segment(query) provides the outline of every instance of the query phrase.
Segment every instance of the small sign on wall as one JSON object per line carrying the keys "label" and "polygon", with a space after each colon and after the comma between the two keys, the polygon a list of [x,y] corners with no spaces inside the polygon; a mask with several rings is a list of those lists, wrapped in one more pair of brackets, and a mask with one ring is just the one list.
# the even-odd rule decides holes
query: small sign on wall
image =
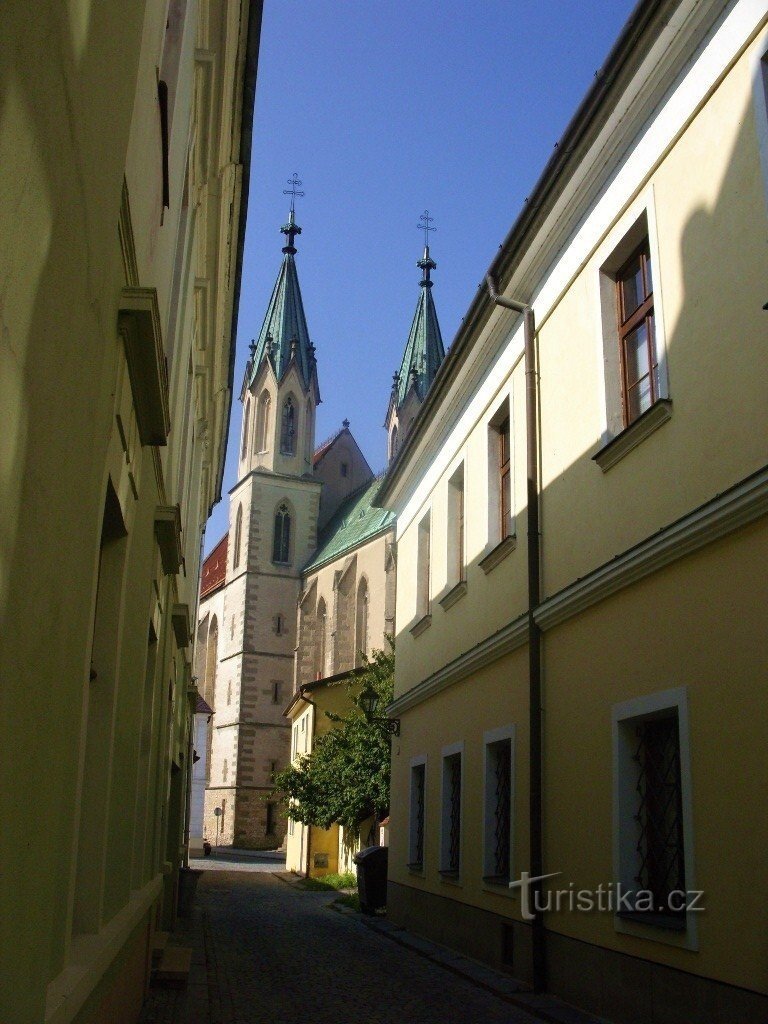
{"label": "small sign on wall", "polygon": [[328,868],[328,853],[314,853],[314,868]]}

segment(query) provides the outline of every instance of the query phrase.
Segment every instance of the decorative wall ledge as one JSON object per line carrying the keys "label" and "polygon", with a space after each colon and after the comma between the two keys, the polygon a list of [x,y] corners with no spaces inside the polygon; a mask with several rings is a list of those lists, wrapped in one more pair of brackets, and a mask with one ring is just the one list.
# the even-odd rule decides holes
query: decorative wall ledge
{"label": "decorative wall ledge", "polygon": [[186,603],[175,603],[172,608],[172,623],[177,645],[179,649],[184,649],[189,646],[191,637],[190,614],[189,605]]}
{"label": "decorative wall ledge", "polygon": [[172,506],[158,506],[155,515],[155,535],[160,551],[163,570],[164,574],[171,575],[177,574],[182,563],[183,553],[181,539],[181,520],[180,509],[178,505]]}
{"label": "decorative wall ledge", "polygon": [[672,402],[668,399],[660,399],[632,423],[604,445],[592,458],[604,473],[619,461],[646,438],[672,417]]}
{"label": "decorative wall ledge", "polygon": [[480,568],[487,574],[509,555],[517,547],[516,535],[513,534],[505,538],[490,551],[479,563]]}
{"label": "decorative wall ledge", "polygon": [[170,428],[169,395],[166,360],[162,345],[161,326],[156,290],[152,288],[123,288],[118,315],[118,331],[123,339],[140,439],[143,445],[166,445]]}

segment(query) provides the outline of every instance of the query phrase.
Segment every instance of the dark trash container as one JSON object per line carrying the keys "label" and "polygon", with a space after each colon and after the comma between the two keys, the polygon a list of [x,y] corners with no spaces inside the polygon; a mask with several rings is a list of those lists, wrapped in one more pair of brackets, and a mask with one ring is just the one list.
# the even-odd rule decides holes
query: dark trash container
{"label": "dark trash container", "polygon": [[378,909],[386,906],[387,898],[387,882],[388,848],[380,846],[372,846],[362,850],[354,856],[353,860],[357,867],[358,890],[361,912],[371,915]]}
{"label": "dark trash container", "polygon": [[188,917],[191,913],[195,895],[198,880],[203,871],[201,870],[182,867],[179,871],[178,890],[178,914],[182,917]]}

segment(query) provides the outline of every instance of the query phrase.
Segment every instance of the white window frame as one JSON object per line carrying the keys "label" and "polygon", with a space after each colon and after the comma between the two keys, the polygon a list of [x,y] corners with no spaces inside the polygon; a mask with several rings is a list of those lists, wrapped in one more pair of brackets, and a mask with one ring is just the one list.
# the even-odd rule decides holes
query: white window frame
{"label": "white window frame", "polygon": [[[465,783],[464,742],[460,741],[443,747],[441,753],[440,850],[439,870],[443,877],[443,881],[459,885],[462,875],[463,861],[462,850],[465,836],[464,819],[465,801],[464,797]],[[450,852],[450,792],[447,785],[448,777],[448,760],[458,755],[461,759],[460,816],[459,868],[456,877],[443,874],[452,870],[448,867]]]}
{"label": "white window frame", "polygon": [[[466,459],[462,457],[453,469],[447,483],[446,503],[447,507],[447,542],[446,546],[447,564],[447,584],[450,589],[466,581],[467,560],[466,555],[467,512],[466,491]],[[461,506],[462,528],[459,551],[458,523],[459,497]],[[460,477],[461,487],[456,486]]]}
{"label": "white window frame", "polygon": [[[426,803],[427,781],[427,755],[419,755],[411,759],[410,763],[409,786],[409,816],[408,845],[408,868],[412,873],[424,875],[426,866],[426,838],[427,812]],[[417,824],[415,812],[416,808],[415,769],[423,768],[423,791],[422,798],[423,818],[422,831],[423,835],[422,846],[422,862],[420,866],[415,863]]]}
{"label": "white window frame", "polygon": [[515,890],[511,890],[508,885],[499,885],[484,880],[494,874],[494,806],[493,793],[494,783],[490,753],[490,748],[500,743],[508,742],[510,747],[510,853],[508,870],[510,880],[514,879],[515,847],[516,830],[515,825],[515,796],[516,774],[515,768],[516,744],[516,725],[511,724],[486,731],[483,738],[483,778],[484,782],[483,803],[483,843],[482,858],[484,885],[494,891],[511,896],[515,896]]}
{"label": "white window frame", "polygon": [[[642,696],[612,706],[613,832],[613,862],[614,878],[626,890],[634,887],[638,855],[635,842],[634,815],[636,811],[637,795],[635,790],[637,767],[633,759],[636,744],[630,732],[632,724],[659,712],[668,710],[677,712],[678,723],[685,876],[687,891],[696,890],[695,876],[690,749],[690,731],[687,687],[679,687]],[[688,911],[685,916],[685,931],[675,931],[656,925],[633,921],[614,915],[614,928],[618,932],[694,950],[698,949],[696,911]]]}

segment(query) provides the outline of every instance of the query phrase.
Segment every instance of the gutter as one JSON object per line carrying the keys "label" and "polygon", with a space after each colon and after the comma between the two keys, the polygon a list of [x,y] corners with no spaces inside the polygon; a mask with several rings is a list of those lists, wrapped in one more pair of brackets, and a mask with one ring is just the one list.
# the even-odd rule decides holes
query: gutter
{"label": "gutter", "polygon": [[[527,494],[527,540],[529,695],[529,820],[530,836],[529,847],[530,875],[537,880],[543,875],[542,808],[542,727],[541,630],[534,617],[541,597],[540,569],[541,545],[539,506],[540,502],[538,414],[538,384],[535,341],[536,332],[534,310],[530,304],[498,295],[493,275],[490,271],[485,278],[489,298],[493,304],[522,315],[524,323],[524,344]],[[542,887],[541,880],[533,881],[532,960],[533,988],[536,993],[546,990],[546,956],[543,913],[538,909],[544,902],[536,898]]]}
{"label": "gutter", "polygon": [[423,431],[443,392],[455,378],[462,363],[475,329],[492,311],[486,286],[487,275],[503,285],[511,277],[515,264],[523,254],[527,239],[543,209],[574,159],[575,151],[596,119],[607,96],[622,71],[641,57],[638,43],[659,13],[677,6],[676,0],[639,0],[596,76],[595,80],[569,122],[531,193],[500,246],[472,300],[466,315],[454,338],[408,434],[394,461],[390,465],[375,499],[375,504],[383,506],[394,490],[394,485]]}
{"label": "gutter", "polygon": [[[245,235],[250,181],[252,137],[258,60],[263,8],[262,0],[242,0],[248,7],[248,17],[240,131],[239,162],[241,169],[240,205],[238,218],[237,243],[234,272],[232,319],[228,373],[224,399],[223,436],[228,437],[230,424],[236,353],[236,345]],[[216,504],[221,500],[226,456],[225,445],[218,471],[214,496],[208,511],[209,517]]]}

